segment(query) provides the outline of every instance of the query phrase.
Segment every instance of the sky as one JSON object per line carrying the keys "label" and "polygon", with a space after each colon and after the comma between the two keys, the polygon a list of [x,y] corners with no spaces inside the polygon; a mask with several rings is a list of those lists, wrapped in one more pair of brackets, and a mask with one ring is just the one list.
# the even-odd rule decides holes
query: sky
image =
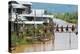
{"label": "sky", "polygon": [[32,9],[44,9],[48,11],[49,12],[55,13],[53,12],[57,13],[55,12],[59,13],[70,12],[76,12],[78,10],[78,6],[76,5],[64,4],[56,4],[52,3],[54,4],[50,3],[44,3],[32,2]]}

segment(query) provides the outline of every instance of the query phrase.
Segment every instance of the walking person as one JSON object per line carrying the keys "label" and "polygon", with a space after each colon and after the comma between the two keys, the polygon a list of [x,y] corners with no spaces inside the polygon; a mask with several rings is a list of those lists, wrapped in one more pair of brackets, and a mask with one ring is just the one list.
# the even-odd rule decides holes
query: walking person
{"label": "walking person", "polygon": [[61,32],[63,32],[63,26],[61,26]]}
{"label": "walking person", "polygon": [[59,28],[57,24],[56,29],[56,31],[59,31]]}
{"label": "walking person", "polygon": [[68,31],[68,26],[67,24],[66,31]]}
{"label": "walking person", "polygon": [[75,29],[74,25],[73,24],[71,29],[72,29],[73,32]]}

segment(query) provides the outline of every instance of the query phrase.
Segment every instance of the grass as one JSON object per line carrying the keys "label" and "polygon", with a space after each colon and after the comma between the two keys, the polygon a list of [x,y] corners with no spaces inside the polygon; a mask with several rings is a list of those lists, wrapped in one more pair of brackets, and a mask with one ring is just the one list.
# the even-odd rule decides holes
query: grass
{"label": "grass", "polygon": [[[20,45],[25,44],[31,44],[37,42],[37,43],[40,42],[38,38],[39,38],[39,35],[41,38],[42,35],[40,34],[45,34],[47,37],[48,38],[49,38],[53,35],[50,34],[53,34],[49,32],[45,33],[44,33],[43,26],[42,25],[38,25],[38,27],[34,29],[35,28],[31,28],[29,27],[27,32],[26,30],[24,35],[23,33],[23,39],[20,35],[19,38],[16,34],[16,32],[14,32],[11,34],[11,38],[12,44]],[[34,30],[36,34],[37,39],[36,37],[36,40],[34,40],[33,36],[34,38]]]}
{"label": "grass", "polygon": [[76,24],[78,20],[78,13],[77,12],[69,13],[65,12],[67,13],[58,13],[53,16],[56,18],[58,18],[70,23]]}
{"label": "grass", "polygon": [[11,39],[11,43],[12,45],[17,44],[15,45],[24,44],[31,44],[33,42],[30,40],[23,39],[26,37],[22,38],[20,37],[18,38],[15,32],[13,35],[12,33]]}

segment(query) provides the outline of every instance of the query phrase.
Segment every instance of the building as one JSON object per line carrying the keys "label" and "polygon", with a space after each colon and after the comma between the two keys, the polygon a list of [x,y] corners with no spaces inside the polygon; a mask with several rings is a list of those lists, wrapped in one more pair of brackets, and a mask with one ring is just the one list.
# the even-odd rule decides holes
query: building
{"label": "building", "polygon": [[44,14],[45,10],[41,9],[32,9],[32,12],[29,14],[22,14],[18,15],[19,19],[23,20],[26,24],[35,24],[33,23],[37,24],[41,24],[45,21],[49,22],[49,18],[54,17],[51,15],[46,15]]}
{"label": "building", "polygon": [[[18,1],[19,2],[14,1],[10,1],[9,4],[9,21],[11,24],[11,31],[17,30],[18,29],[14,26],[18,24],[22,26],[24,24],[35,24],[35,25],[39,24],[43,24],[45,20],[48,24],[50,18],[54,17],[50,15],[46,15],[45,13],[45,10],[43,9],[32,9],[31,7],[32,3],[28,2],[26,2],[20,1],[22,2]],[[17,25],[17,27],[18,27],[18,26]],[[20,26],[19,25],[19,27],[20,27]]]}
{"label": "building", "polygon": [[9,16],[11,16],[12,20],[10,21],[14,21],[16,17],[16,14],[19,14],[17,15],[22,14],[30,14],[31,12],[31,5],[33,4],[29,3],[24,4],[26,3],[23,4],[23,2],[21,3],[22,2],[11,1],[9,3]]}

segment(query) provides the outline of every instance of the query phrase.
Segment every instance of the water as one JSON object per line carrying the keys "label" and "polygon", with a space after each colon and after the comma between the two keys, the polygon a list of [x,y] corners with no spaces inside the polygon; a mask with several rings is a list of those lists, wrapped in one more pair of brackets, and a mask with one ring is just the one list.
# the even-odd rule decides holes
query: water
{"label": "water", "polygon": [[77,37],[78,39],[77,35],[74,34],[76,33],[72,33],[66,32],[68,33],[62,32],[63,33],[55,32],[55,39],[53,43],[53,39],[47,42],[46,41],[44,45],[42,42],[38,44],[37,43],[35,44],[21,45],[16,47],[16,51],[14,52],[34,52],[45,51],[49,51],[60,50],[64,50],[73,49],[77,49],[78,47],[77,43],[78,45],[78,41]]}
{"label": "water", "polygon": [[78,38],[76,34],[74,33],[68,33],[70,32],[64,33],[65,32],[61,33],[56,32],[55,35],[55,44],[54,42],[55,46],[55,50],[59,50],[72,49],[77,49],[78,47]]}
{"label": "water", "polygon": [[[55,39],[53,39],[47,42],[46,41],[44,45],[42,42],[39,44],[35,44],[21,45],[16,47],[16,51],[14,52],[35,52],[39,51],[37,52],[42,51],[48,51],[61,50],[75,49],[79,48],[78,47],[78,37],[73,31],[72,33],[70,29],[69,28],[69,32],[66,32],[64,28],[64,32],[56,32],[55,30]],[[67,26],[67,25],[71,26],[72,24],[66,22],[59,19],[53,19],[53,20],[57,25],[58,23],[60,27],[60,25]]]}
{"label": "water", "polygon": [[40,43],[42,44],[32,44],[32,46],[28,48],[25,48],[24,52],[28,52],[26,51],[30,52],[41,51],[48,51],[54,49],[51,47],[55,47],[54,46],[52,42],[52,40],[51,40],[47,42],[44,43],[46,44]]}

